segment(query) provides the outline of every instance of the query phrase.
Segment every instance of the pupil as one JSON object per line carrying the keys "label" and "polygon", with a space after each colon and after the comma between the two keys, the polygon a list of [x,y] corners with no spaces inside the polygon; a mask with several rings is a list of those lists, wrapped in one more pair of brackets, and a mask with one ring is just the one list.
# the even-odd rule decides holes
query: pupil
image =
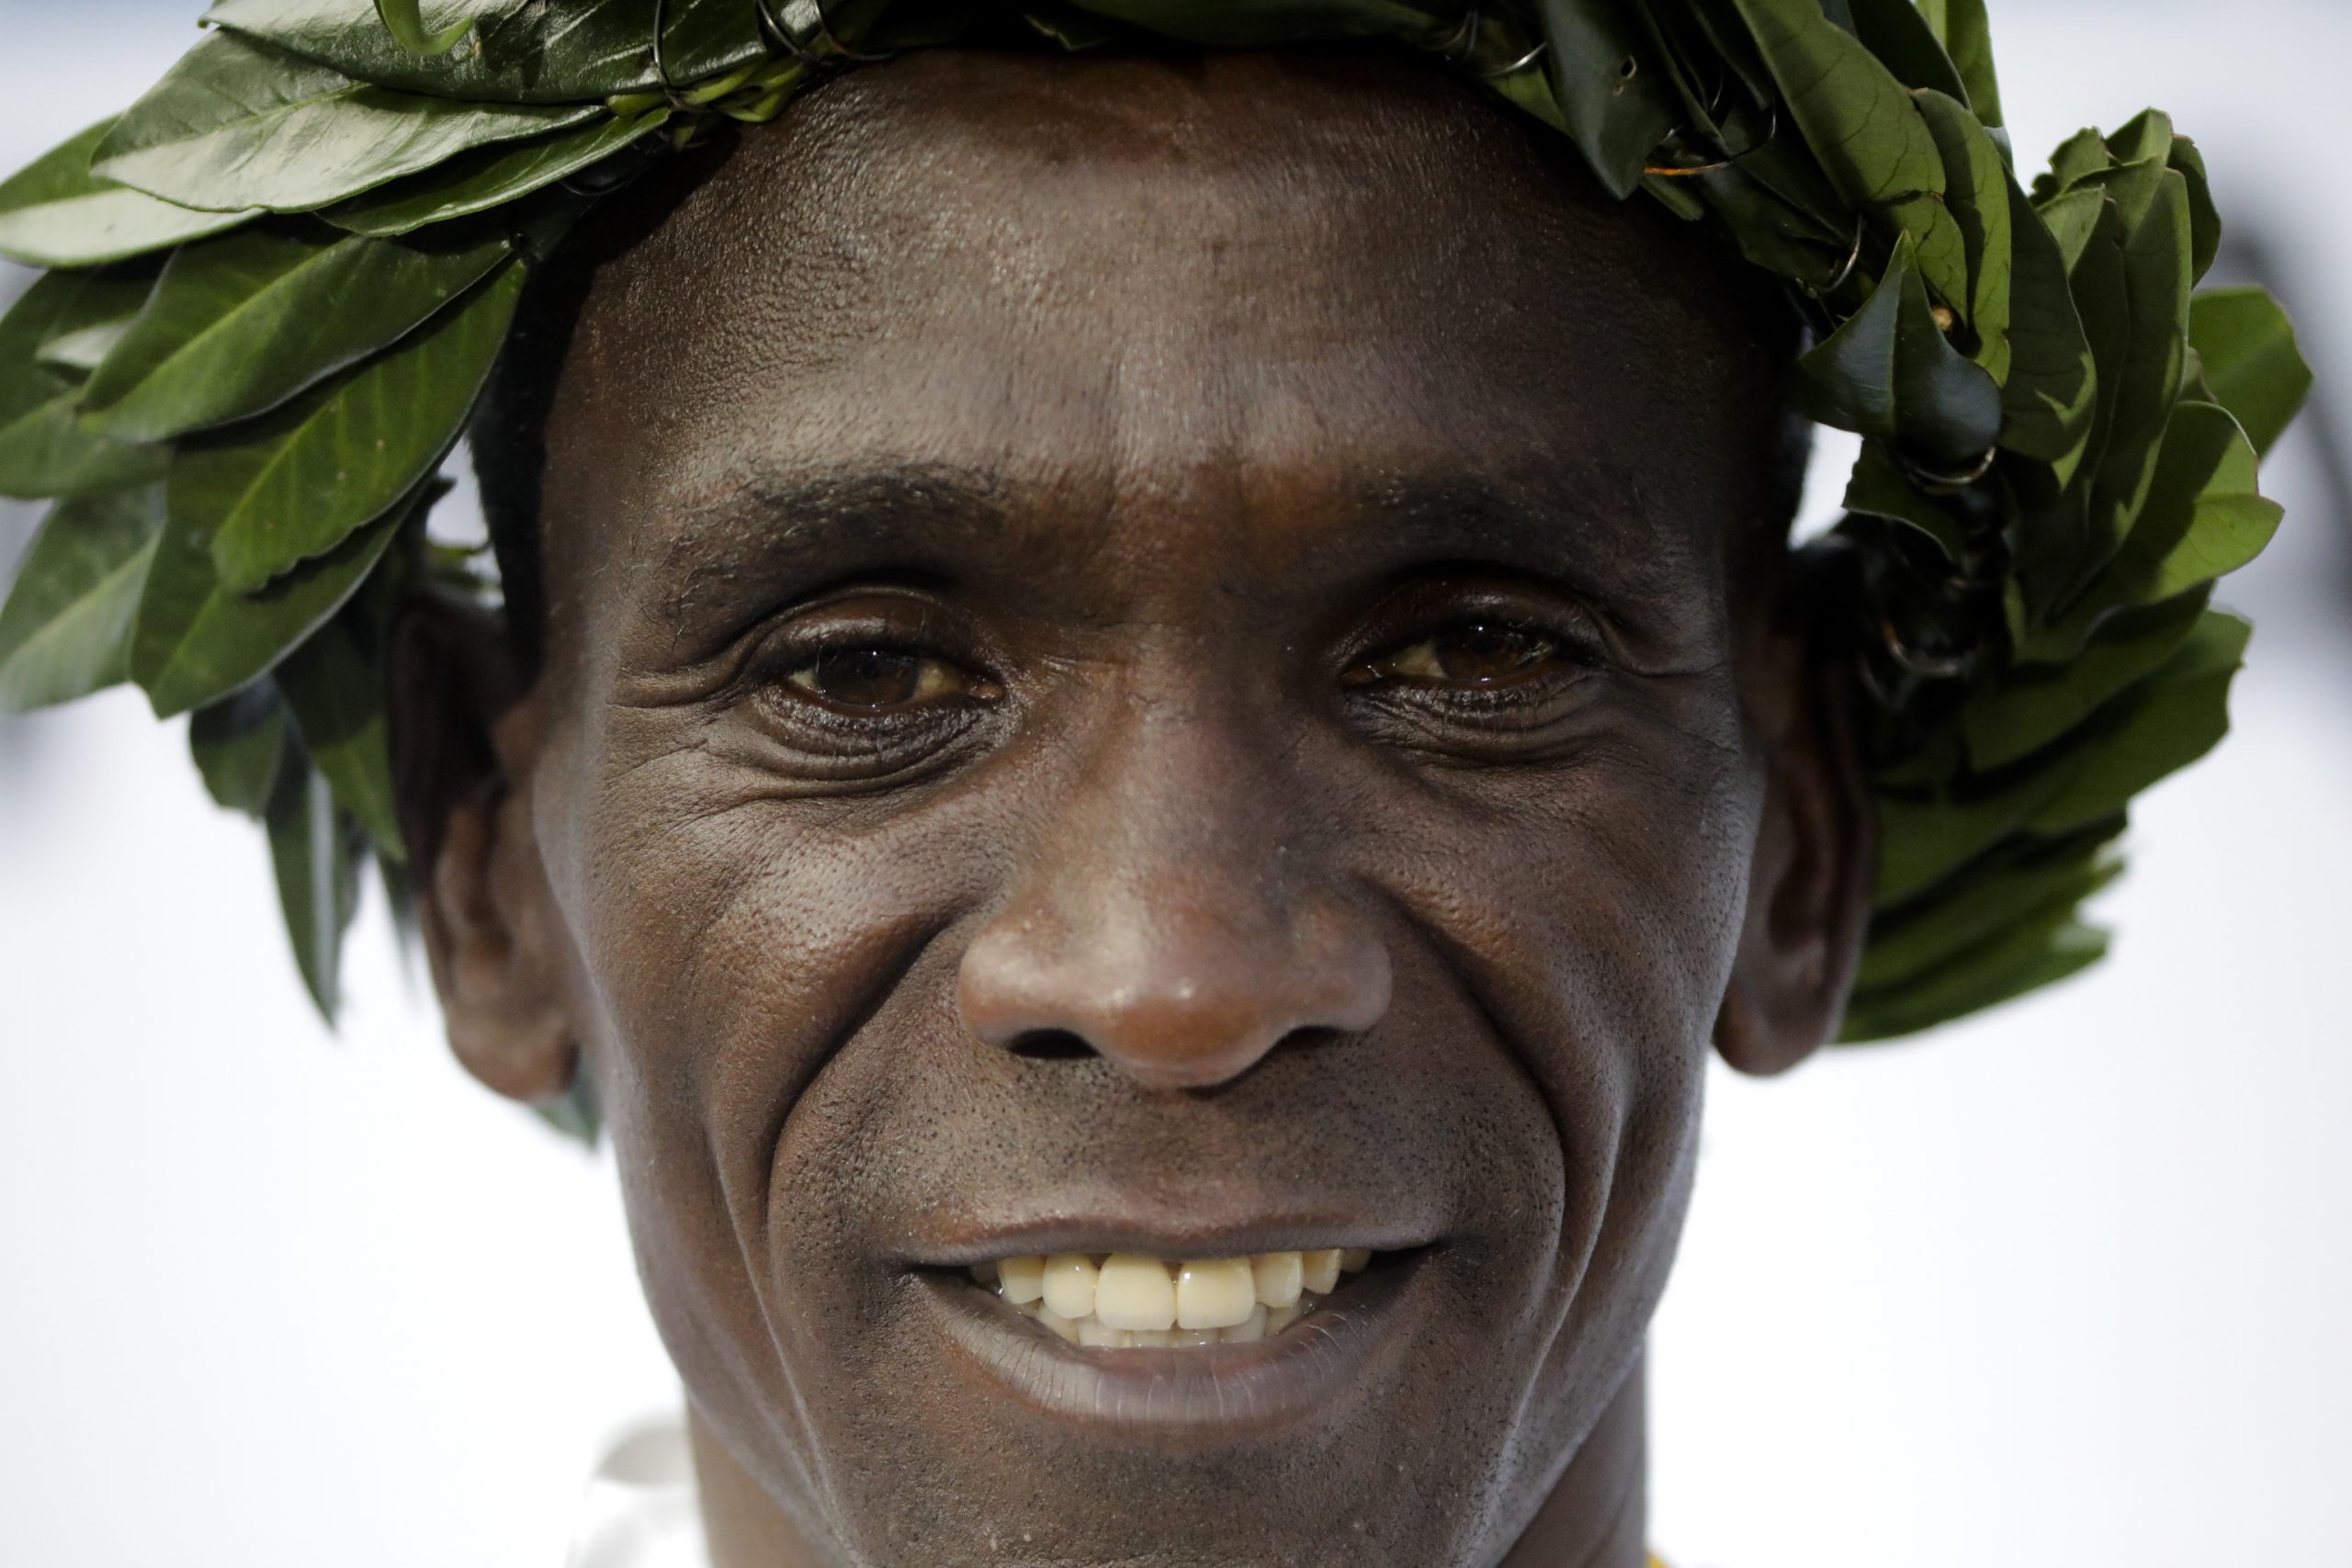
{"label": "pupil", "polygon": [[911,704],[920,691],[922,660],[917,655],[884,649],[871,648],[820,653],[815,662],[814,685],[823,697],[843,706],[879,709]]}
{"label": "pupil", "polygon": [[1469,682],[1488,682],[1507,678],[1538,663],[1549,650],[1548,641],[1535,635],[1507,626],[1472,625],[1458,628],[1438,639],[1436,650],[1441,669],[1446,679]]}

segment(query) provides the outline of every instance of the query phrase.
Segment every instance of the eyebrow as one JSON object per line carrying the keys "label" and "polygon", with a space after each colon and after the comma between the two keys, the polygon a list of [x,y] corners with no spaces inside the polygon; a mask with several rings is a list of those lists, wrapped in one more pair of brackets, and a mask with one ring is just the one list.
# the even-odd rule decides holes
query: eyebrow
{"label": "eyebrow", "polygon": [[674,627],[692,615],[751,611],[879,565],[945,561],[975,547],[1001,545],[1017,522],[1002,479],[981,470],[952,465],[889,461],[782,471],[755,468],[730,481],[715,497],[669,509],[649,609]]}
{"label": "eyebrow", "polygon": [[[672,507],[647,608],[675,631],[704,619],[733,625],[833,582],[878,570],[951,572],[980,553],[1011,559],[1048,543],[1065,558],[1074,553],[1065,517],[1049,530],[1037,526],[1046,509],[1020,503],[1021,484],[989,469],[887,457],[827,467],[749,468],[707,499]],[[1340,512],[1350,530],[1370,524],[1379,529],[1377,558],[1391,570],[1438,561],[1492,562],[1555,578],[1586,592],[1640,599],[1661,597],[1687,580],[1696,538],[1653,514],[1637,477],[1619,465],[1593,460],[1543,460],[1503,475],[1398,470],[1357,484]],[[1102,520],[1110,525],[1109,486],[1104,486]]]}
{"label": "eyebrow", "polygon": [[1386,477],[1360,494],[1360,509],[1393,531],[1390,543],[1399,558],[1426,559],[1448,555],[1533,569],[1590,591],[1652,598],[1669,593],[1702,558],[1698,520],[1657,515],[1638,476],[1615,463],[1588,459],[1534,462],[1505,475],[1403,473]]}

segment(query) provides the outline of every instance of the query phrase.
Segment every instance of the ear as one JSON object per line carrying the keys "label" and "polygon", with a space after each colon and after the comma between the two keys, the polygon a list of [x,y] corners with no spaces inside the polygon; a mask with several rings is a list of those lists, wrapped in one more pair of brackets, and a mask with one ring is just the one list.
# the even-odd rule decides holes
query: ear
{"label": "ear", "polygon": [[1790,595],[1795,627],[1784,621],[1773,635],[1778,652],[1763,659],[1770,691],[1751,705],[1764,735],[1769,773],[1739,947],[1714,1032],[1715,1045],[1727,1063],[1743,1072],[1765,1076],[1788,1070],[1836,1037],[1865,941],[1875,859],[1874,822],[1861,773],[1854,720],[1857,686],[1851,663],[1817,629],[1843,623],[1817,592]]}
{"label": "ear", "polygon": [[402,829],[412,853],[418,923],[454,1053],[465,1067],[492,1090],[520,1100],[543,1104],[564,1094],[579,1068],[578,1037],[570,1021],[557,955],[554,914],[525,790],[515,787],[537,760],[538,704],[524,693],[520,673],[495,618],[478,607],[438,597],[421,597],[405,612],[393,637],[391,683],[393,767]]}

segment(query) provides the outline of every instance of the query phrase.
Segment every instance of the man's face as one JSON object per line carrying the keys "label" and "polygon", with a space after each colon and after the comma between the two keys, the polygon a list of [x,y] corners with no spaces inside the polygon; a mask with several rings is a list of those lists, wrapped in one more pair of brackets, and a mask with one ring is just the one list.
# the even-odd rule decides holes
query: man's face
{"label": "man's face", "polygon": [[[548,424],[547,669],[505,734],[514,822],[534,845],[566,1020],[606,1105],[648,1293],[701,1419],[821,1557],[863,1562],[1468,1563],[1500,1555],[1622,1384],[1662,1285],[1688,1192],[1705,1048],[1739,950],[1768,782],[1726,541],[1760,524],[1775,400],[1695,239],[1588,195],[1566,148],[1449,80],[1385,60],[1065,61],[930,55],[856,75],[758,133],[596,281]],[[1027,1255],[1206,1259],[1366,1248],[1372,1262],[1280,1332],[1167,1348],[1074,1344],[973,1281],[971,1269]]]}

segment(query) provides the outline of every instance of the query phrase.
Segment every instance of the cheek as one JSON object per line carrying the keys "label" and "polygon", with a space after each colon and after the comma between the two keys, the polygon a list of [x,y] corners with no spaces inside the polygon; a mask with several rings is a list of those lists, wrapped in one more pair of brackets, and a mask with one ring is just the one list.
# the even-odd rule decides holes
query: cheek
{"label": "cheek", "polygon": [[[1565,1166],[1560,1258],[1551,1291],[1536,1307],[1540,1329],[1552,1334],[1554,1372],[1574,1385],[1608,1383],[1636,1348],[1669,1264],[1687,1196],[1709,1040],[1736,951],[1761,795],[1760,776],[1737,741],[1736,705],[1722,694],[1679,704],[1671,723],[1617,728],[1558,770],[1429,782],[1416,810],[1396,812],[1369,873],[1409,917],[1479,1008],[1547,1111]],[[1559,1408],[1589,1408],[1590,1387],[1565,1392]]]}
{"label": "cheek", "polygon": [[[756,798],[760,782],[688,745],[620,734],[605,756],[562,775],[593,781],[554,812],[571,825],[549,868],[580,953],[591,1040],[650,1303],[690,1385],[736,1402],[745,1420],[786,1408],[770,1333],[770,1224],[785,1133],[844,1152],[865,1147],[858,1124],[876,1108],[820,1089],[842,1040],[939,1005],[953,990],[922,967],[925,951],[987,869],[933,836],[971,841],[967,825],[947,818],[914,831],[844,831],[839,823],[812,824],[794,803]],[[860,1168],[839,1160],[793,1174],[792,1219],[819,1234],[845,1224]]]}

